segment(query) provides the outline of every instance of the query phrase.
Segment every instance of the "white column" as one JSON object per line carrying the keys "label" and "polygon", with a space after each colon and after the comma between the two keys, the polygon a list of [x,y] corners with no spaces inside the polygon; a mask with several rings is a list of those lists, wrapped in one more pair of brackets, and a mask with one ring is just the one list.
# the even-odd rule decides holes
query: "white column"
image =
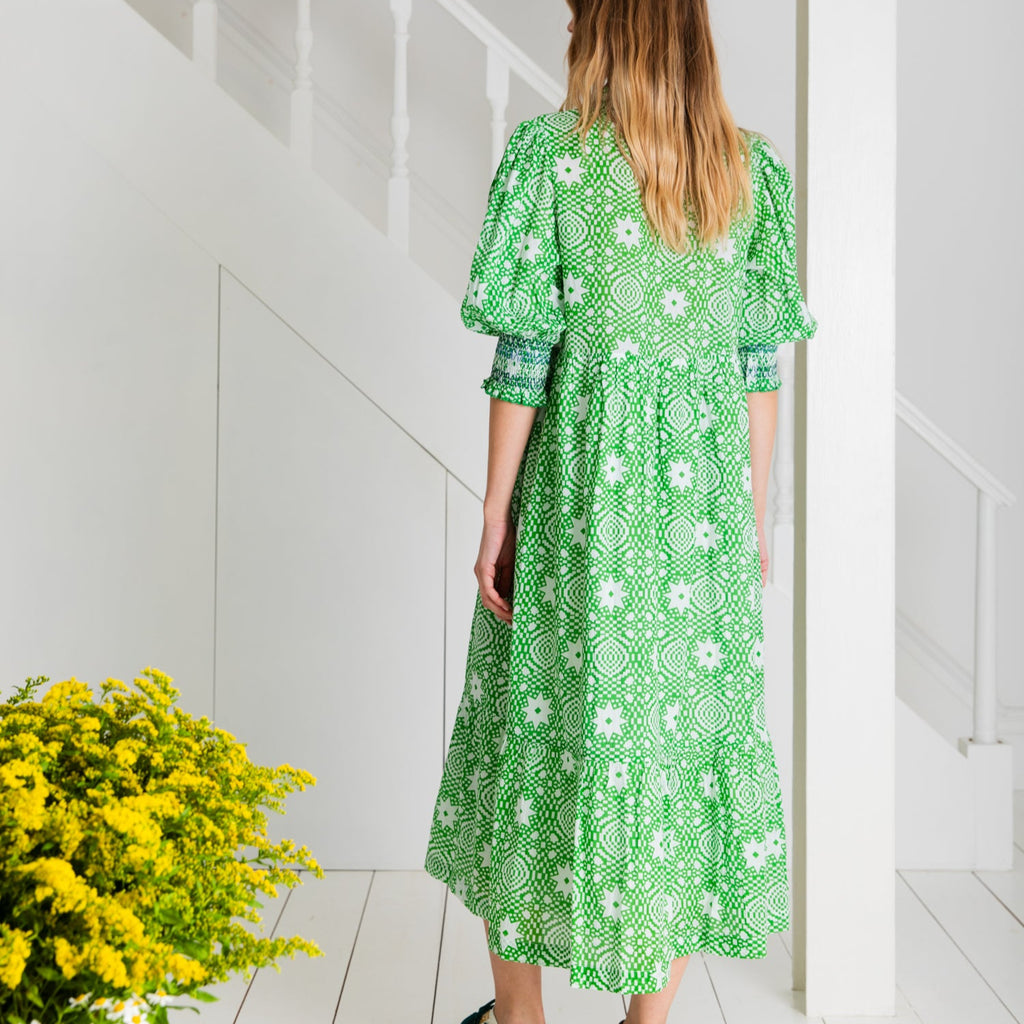
{"label": "white column", "polygon": [[297,25],[295,35],[296,54],[295,79],[291,96],[290,125],[290,149],[305,166],[312,166],[312,152],[314,99],[310,54],[313,43],[313,34],[311,24],[310,0],[297,0]]}
{"label": "white column", "polygon": [[895,998],[894,561],[895,308],[896,54],[896,0],[798,0],[797,199],[808,302],[820,324],[815,338],[796,347],[795,429],[794,706],[793,987],[803,990],[801,1010],[808,1016],[893,1014]]}

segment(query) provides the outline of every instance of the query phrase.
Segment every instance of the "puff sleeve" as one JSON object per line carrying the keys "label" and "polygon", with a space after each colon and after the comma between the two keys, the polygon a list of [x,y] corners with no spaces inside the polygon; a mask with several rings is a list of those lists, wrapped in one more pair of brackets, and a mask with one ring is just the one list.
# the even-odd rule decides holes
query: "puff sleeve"
{"label": "puff sleeve", "polygon": [[741,366],[748,391],[774,390],[782,386],[775,358],[778,344],[812,338],[818,326],[804,299],[797,277],[797,263],[794,184],[789,169],[772,145],[756,135],[751,142],[751,173],[754,192],[754,228],[747,256],[738,344]]}
{"label": "puff sleeve", "polygon": [[561,339],[564,328],[562,273],[556,232],[554,175],[556,171],[544,128],[534,119],[521,122],[511,135],[490,186],[487,207],[477,247],[472,258],[469,283],[461,307],[461,318],[466,329],[498,337],[491,374],[480,385],[488,395],[514,403],[535,406],[547,405],[547,386],[552,350]]}

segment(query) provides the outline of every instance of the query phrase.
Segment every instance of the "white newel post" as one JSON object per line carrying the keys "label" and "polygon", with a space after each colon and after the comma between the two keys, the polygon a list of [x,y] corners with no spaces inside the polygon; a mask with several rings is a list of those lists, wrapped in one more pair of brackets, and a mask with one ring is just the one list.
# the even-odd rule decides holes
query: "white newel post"
{"label": "white newel post", "polygon": [[975,870],[1011,870],[1014,862],[1013,817],[1013,746],[997,737],[996,620],[996,511],[998,503],[1010,504],[1013,499],[1008,493],[997,496],[984,487],[978,487],[977,514],[973,736],[958,738],[958,749],[973,764],[972,781],[974,796]]}
{"label": "white newel post", "polygon": [[808,303],[821,324],[813,340],[795,346],[794,730],[792,872],[793,985],[799,1010],[809,1018],[895,1014],[895,528],[895,288],[897,56],[897,0],[797,0],[797,201]]}
{"label": "white newel post", "polygon": [[[782,383],[778,398],[776,437],[773,458],[773,477],[775,485],[771,523],[772,531],[769,567],[769,579],[791,597],[793,592],[794,496],[794,403],[793,390],[795,386],[794,349],[793,344],[782,344],[777,351],[778,370]],[[813,340],[796,344],[814,344]]]}
{"label": "white newel post", "polygon": [[215,81],[217,76],[217,55],[218,13],[216,0],[195,0],[193,7],[193,26],[192,59],[206,76]]}
{"label": "white newel post", "polygon": [[404,252],[409,252],[410,214],[410,189],[407,142],[410,129],[410,120],[408,112],[408,27],[411,15],[411,0],[389,0],[394,22],[394,92],[391,131],[393,143],[391,174],[388,185],[388,236]]}
{"label": "white newel post", "polygon": [[979,744],[996,744],[997,696],[995,665],[996,637],[996,500],[982,488],[977,492],[977,535],[974,658],[973,742]]}
{"label": "white newel post", "polygon": [[504,152],[505,145],[506,115],[510,91],[510,67],[506,59],[493,47],[488,47],[486,67],[486,94],[491,106],[492,148],[492,169],[496,169]]}
{"label": "white newel post", "polygon": [[311,26],[311,0],[297,0],[297,25],[295,33],[296,59],[294,84],[291,96],[290,125],[290,149],[305,166],[311,166],[312,161],[314,96],[310,55],[313,43],[313,34]]}

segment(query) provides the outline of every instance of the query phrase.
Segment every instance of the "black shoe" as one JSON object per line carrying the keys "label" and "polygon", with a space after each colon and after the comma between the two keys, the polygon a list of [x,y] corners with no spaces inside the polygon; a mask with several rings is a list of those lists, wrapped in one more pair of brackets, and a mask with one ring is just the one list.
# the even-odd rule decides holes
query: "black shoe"
{"label": "black shoe", "polygon": [[494,1017],[492,1011],[496,1000],[493,998],[483,1005],[477,1010],[465,1017],[461,1024],[494,1024]]}

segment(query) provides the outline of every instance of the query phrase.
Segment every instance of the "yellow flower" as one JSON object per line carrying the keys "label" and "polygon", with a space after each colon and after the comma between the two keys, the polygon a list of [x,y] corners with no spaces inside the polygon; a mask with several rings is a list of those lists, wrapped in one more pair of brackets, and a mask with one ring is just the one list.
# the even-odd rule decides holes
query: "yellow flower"
{"label": "yellow flower", "polygon": [[31,949],[31,933],[0,923],[0,981],[11,990],[16,989],[21,980]]}

